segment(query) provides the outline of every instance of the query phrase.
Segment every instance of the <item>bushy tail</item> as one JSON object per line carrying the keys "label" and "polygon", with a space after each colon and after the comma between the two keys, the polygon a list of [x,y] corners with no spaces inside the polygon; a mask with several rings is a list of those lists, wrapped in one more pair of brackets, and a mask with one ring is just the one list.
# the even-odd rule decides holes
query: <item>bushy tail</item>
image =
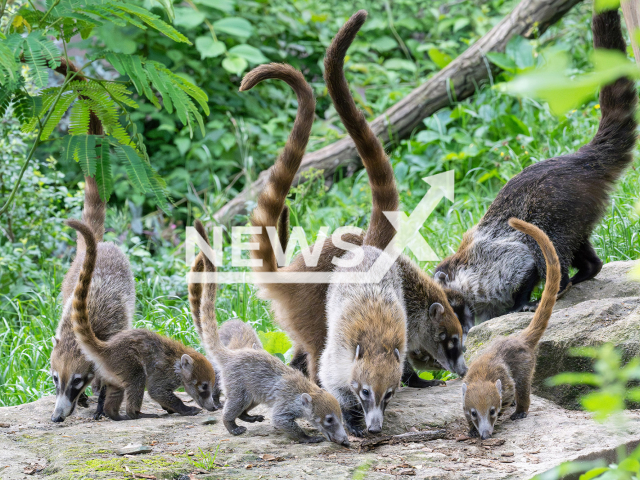
{"label": "bushy tail", "polygon": [[254,237],[254,242],[259,243],[259,249],[252,251],[252,256],[262,260],[262,266],[253,268],[259,272],[275,272],[278,268],[275,254],[265,227],[276,227],[292,183],[301,163],[308,142],[315,113],[315,102],[312,90],[301,73],[289,65],[281,64],[270,64],[257,67],[245,76],[240,87],[240,91],[248,90],[263,80],[268,79],[279,79],[285,81],[294,91],[298,100],[298,112],[290,135],[283,150],[272,169],[266,186],[258,198],[258,204],[251,217],[252,225],[262,227],[262,233]]}
{"label": "bushy tail", "polygon": [[526,343],[532,348],[536,346],[547,328],[548,322],[555,304],[560,285],[561,275],[560,263],[554,247],[547,235],[539,228],[531,224],[512,217],[509,221],[510,226],[530,236],[537,242],[543,253],[546,263],[546,279],[544,291],[542,297],[531,322],[527,328],[523,331],[522,335]]}
{"label": "bushy tail", "polygon": [[283,252],[287,251],[286,250],[289,239],[290,221],[290,215],[288,205],[284,205],[283,209],[279,218],[277,230],[279,241]]}
{"label": "bushy tail", "polygon": [[[622,172],[632,161],[632,153],[637,138],[636,129],[635,112],[637,101],[637,93],[634,82],[628,78],[620,78],[611,84],[604,86],[600,93],[600,108],[602,116],[598,131],[589,146],[597,148],[598,162],[605,168],[612,181],[616,180]],[[626,43],[622,34],[620,17],[617,10],[611,10],[596,14],[593,18],[592,26],[594,47],[619,51],[626,54]]]}
{"label": "bushy tail", "polygon": [[[196,330],[200,338],[203,339],[200,314],[201,307],[202,285],[201,283],[189,282],[188,287],[188,293],[191,311],[192,316]],[[191,268],[191,273],[200,273],[204,271],[204,266],[203,253],[199,252]],[[196,225],[201,222],[197,221]]]}
{"label": "bushy tail", "polygon": [[[202,299],[197,298],[200,305],[198,320],[200,327],[196,326],[207,353],[213,356],[218,355],[227,349],[221,343],[218,331],[216,314],[215,309],[217,283],[205,283],[203,288],[201,284]],[[203,267],[204,272],[216,272],[216,268],[207,256],[200,252],[199,256],[202,260]],[[199,235],[210,245],[206,231],[203,225],[200,221],[196,220],[195,227]],[[190,289],[190,301],[191,299],[191,287]],[[191,304],[193,309],[194,301]],[[194,315],[194,323],[196,318]]]}
{"label": "bushy tail", "polygon": [[85,256],[74,293],[72,303],[72,316],[73,328],[78,342],[83,352],[90,357],[99,356],[104,348],[105,344],[94,335],[88,314],[87,301],[97,256],[97,242],[93,231],[86,223],[76,220],[67,220],[67,225],[75,229],[83,238],[85,245]]}
{"label": "bushy tail", "polygon": [[324,79],[334,105],[344,125],[355,144],[367,172],[372,192],[372,213],[370,222],[363,244],[374,246],[384,250],[395,235],[395,230],[384,215],[383,211],[398,211],[399,198],[392,167],[381,143],[371,129],[363,114],[357,107],[351,94],[343,71],[346,52],[366,19],[368,13],[364,10],[360,10],[351,17],[339,31],[328,48],[324,62],[325,68]]}

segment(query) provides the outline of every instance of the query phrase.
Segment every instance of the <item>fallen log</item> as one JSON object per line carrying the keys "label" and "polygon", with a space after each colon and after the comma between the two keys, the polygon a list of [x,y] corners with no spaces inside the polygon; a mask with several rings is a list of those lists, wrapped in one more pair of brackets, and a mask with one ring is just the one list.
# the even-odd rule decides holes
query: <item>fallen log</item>
{"label": "fallen log", "polygon": [[[415,128],[419,126],[424,118],[449,105],[453,97],[459,101],[472,95],[479,84],[488,79],[492,68],[486,57],[487,52],[503,52],[510,39],[518,34],[528,38],[537,37],[558,20],[581,0],[522,0],[518,6],[489,32],[442,70],[415,89],[403,99],[375,119],[371,124],[373,131],[385,144],[408,137]],[[349,136],[304,156],[294,186],[299,182],[300,173],[312,169],[323,170],[325,177],[331,177],[338,168],[359,163],[355,145]],[[260,172],[257,180],[217,211],[214,216],[215,220],[221,223],[231,223],[235,215],[245,214],[247,202],[255,200],[266,184],[270,169]]]}

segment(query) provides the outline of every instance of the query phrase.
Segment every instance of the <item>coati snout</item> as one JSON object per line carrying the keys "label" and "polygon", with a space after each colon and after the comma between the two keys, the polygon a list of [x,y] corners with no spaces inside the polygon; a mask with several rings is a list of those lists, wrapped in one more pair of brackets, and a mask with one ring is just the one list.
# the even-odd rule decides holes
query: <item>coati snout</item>
{"label": "coati snout", "polygon": [[493,432],[494,426],[502,407],[502,384],[500,378],[494,383],[486,381],[473,384],[468,387],[466,383],[462,383],[462,391],[464,410],[465,416],[471,426],[472,423],[480,437],[484,440],[491,437]]}
{"label": "coati snout", "polygon": [[429,309],[429,316],[431,321],[436,327],[435,331],[437,335],[437,348],[435,354],[435,359],[444,369],[462,376],[466,375],[467,369],[463,354],[463,334],[460,323],[451,321],[451,315],[445,315],[445,307],[441,304],[436,302],[431,305]]}
{"label": "coati snout", "polygon": [[349,447],[348,437],[343,425],[341,412],[339,403],[334,397],[324,390],[321,390],[312,397],[312,394],[304,393],[301,396],[301,402],[307,419],[329,441]]}
{"label": "coati snout", "polygon": [[209,411],[214,411],[220,407],[214,398],[215,374],[213,368],[203,355],[201,360],[194,363],[194,359],[189,354],[183,354],[176,369],[180,376],[185,390],[196,403],[201,407]]}
{"label": "coati snout", "polygon": [[54,347],[51,358],[51,376],[56,389],[56,403],[51,418],[52,422],[62,422],[74,412],[80,397],[95,377],[91,363],[86,361],[81,355],[62,355],[59,350],[55,348],[59,342],[54,336],[52,339]]}

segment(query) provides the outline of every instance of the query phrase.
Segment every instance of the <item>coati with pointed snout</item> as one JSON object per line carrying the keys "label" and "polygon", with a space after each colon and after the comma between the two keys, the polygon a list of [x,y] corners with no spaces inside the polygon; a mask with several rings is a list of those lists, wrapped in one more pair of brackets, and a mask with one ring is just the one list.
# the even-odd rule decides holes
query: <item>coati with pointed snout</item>
{"label": "coati with pointed snout", "polygon": [[[264,421],[264,416],[249,414],[250,410],[261,404],[265,404],[272,408],[272,423],[275,428],[284,432],[291,438],[302,443],[317,443],[325,438],[339,444],[348,445],[348,438],[342,424],[342,417],[338,401],[330,394],[305,377],[302,373],[286,365],[274,356],[262,349],[252,347],[231,349],[224,346],[218,332],[215,309],[216,283],[206,283],[201,291],[203,296],[202,300],[194,298],[192,304],[200,304],[200,328],[206,351],[214,359],[221,376],[221,381],[225,397],[222,415],[224,425],[231,434],[238,435],[246,432],[246,427],[237,425],[236,419],[251,423]],[[295,422],[299,418],[304,418],[322,433],[324,437],[310,436]],[[208,243],[208,238],[202,223],[196,221],[195,227],[202,238]],[[209,259],[203,255],[205,272],[216,272],[215,267]],[[190,295],[199,293],[198,289],[189,289]]]}
{"label": "coati with pointed snout", "polygon": [[[521,238],[506,224],[509,218],[516,217],[538,226],[547,234],[555,246],[561,264],[562,278],[560,290],[562,294],[571,286],[592,278],[598,274],[602,266],[589,238],[597,222],[602,218],[609,200],[609,195],[617,180],[632,161],[632,154],[636,141],[636,125],[635,114],[637,94],[634,82],[628,78],[621,78],[601,89],[600,98],[601,121],[597,132],[592,141],[574,153],[549,159],[529,166],[509,181],[501,190],[480,222],[465,234],[457,252],[446,259],[437,268],[437,277],[449,288],[460,291],[475,314],[478,321],[483,321],[508,312],[535,309],[535,303],[530,302],[532,290],[545,275],[545,264],[541,251],[529,237]],[[594,16],[592,26],[594,47],[626,52],[626,47],[617,10],[600,12]],[[569,267],[579,270],[569,279]]]}
{"label": "coati with pointed snout", "polygon": [[[381,144],[356,106],[348,87],[343,70],[346,52],[366,18],[366,11],[359,11],[341,28],[328,49],[325,61],[325,80],[334,105],[360,153],[371,183],[373,207],[369,228],[364,236],[350,234],[342,236],[345,241],[357,245],[369,245],[382,249],[386,248],[394,236],[395,230],[382,212],[398,210],[398,195],[392,168]],[[401,256],[399,261],[405,292],[409,331],[407,353],[408,361],[423,367],[425,359],[430,358],[430,364],[463,374],[467,371],[462,353],[464,331],[458,318],[468,312],[463,304],[455,312],[448,301],[447,293],[407,257]],[[327,319],[325,311],[327,300],[327,284],[275,284],[260,284],[261,297],[272,301],[275,319],[295,343],[297,355],[293,364],[308,371],[310,378],[317,379],[317,365],[327,338]],[[289,218],[283,210],[289,190],[304,154],[314,116],[313,94],[302,78],[290,84],[298,96],[298,113],[291,135],[283,152],[272,169],[268,183],[258,200],[258,205],[252,216],[252,225],[269,229],[278,225],[280,243],[286,243],[282,225],[289,225],[282,217]],[[252,251],[252,257],[262,260],[262,267],[253,267],[256,272],[331,272],[337,268],[332,259],[344,255],[345,251],[333,244],[329,237],[322,246],[318,264],[314,267],[305,265],[303,257],[299,254],[289,266],[279,266],[270,239],[264,232],[253,237],[260,249]],[[441,381],[423,381],[406,365],[404,379],[410,386],[423,387],[441,384]],[[241,91],[254,87],[257,81],[244,79]]]}
{"label": "coati with pointed snout", "polygon": [[[128,259],[115,244],[101,241],[103,237],[106,205],[99,196],[96,180],[90,177],[85,177],[85,197],[82,219],[91,229],[97,244],[94,279],[88,292],[87,303],[88,316],[96,336],[101,340],[106,340],[118,332],[131,328],[135,305],[135,283]],[[98,404],[94,418],[99,419],[103,414],[107,388],[105,380],[95,370],[92,363],[85,358],[78,345],[73,330],[71,315],[74,290],[86,255],[86,246],[82,235],[78,235],[76,255],[63,281],[62,290],[63,312],[53,340],[53,348],[50,359],[51,373],[56,390],[56,401],[51,421],[60,422],[73,413],[77,404],[83,405],[86,400],[85,389],[91,384],[94,392],[99,393]],[[101,124],[91,116],[91,132],[102,132]],[[106,407],[112,408],[109,400]]]}
{"label": "coati with pointed snout", "polygon": [[482,354],[471,364],[462,384],[463,408],[470,427],[470,434],[485,439],[491,436],[496,420],[502,409],[510,405],[515,400],[516,408],[510,419],[514,420],[526,417],[530,406],[530,393],[536,360],[538,343],[545,331],[554,306],[561,281],[561,265],[553,245],[549,238],[540,228],[512,217],[508,222],[511,227],[533,238],[539,246],[545,259],[547,272],[545,287],[540,303],[529,326],[520,334],[498,339],[490,344]]}
{"label": "coati with pointed snout", "polygon": [[105,415],[114,420],[122,420],[119,411],[125,393],[127,402],[126,411],[129,419],[158,416],[140,413],[145,389],[169,413],[178,413],[182,415],[193,415],[199,412],[199,408],[186,406],[173,392],[180,386],[184,386],[186,392],[203,408],[213,410],[212,388],[215,382],[215,374],[212,366],[203,355],[181,343],[145,329],[133,329],[118,332],[107,340],[100,340],[95,334],[88,316],[87,299],[96,265],[97,247],[92,230],[82,222],[71,220],[66,223],[78,231],[84,238],[86,252],[71,305],[71,316],[77,341],[86,358],[92,362],[97,373],[108,382]]}

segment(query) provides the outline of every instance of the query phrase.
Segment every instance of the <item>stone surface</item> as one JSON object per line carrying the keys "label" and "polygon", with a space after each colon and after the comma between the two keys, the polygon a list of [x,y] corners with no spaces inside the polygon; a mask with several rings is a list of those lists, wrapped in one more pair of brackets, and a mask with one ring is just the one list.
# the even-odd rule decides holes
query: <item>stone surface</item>
{"label": "stone surface", "polygon": [[[631,280],[628,275],[635,262],[614,262],[604,266],[600,274],[594,279],[580,284],[573,288],[556,304],[546,332],[541,340],[533,386],[536,394],[553,401],[567,408],[579,408],[578,397],[587,391],[583,386],[572,387],[568,386],[550,387],[545,384],[545,379],[564,371],[592,371],[592,362],[588,359],[571,356],[571,348],[587,346],[598,346],[609,341],[622,350],[625,361],[640,354],[640,283]],[[475,327],[470,331],[467,340],[467,362],[471,361],[495,338],[520,332],[528,326],[533,317],[533,313],[517,313],[496,318]]]}
{"label": "stone surface", "polygon": [[[415,443],[382,446],[366,453],[359,453],[356,441],[350,450],[327,442],[314,445],[294,444],[273,429],[268,420],[260,424],[246,424],[248,432],[238,438],[229,435],[220,421],[210,426],[201,423],[213,413],[203,412],[193,417],[167,415],[154,403],[145,398],[142,412],[159,414],[160,418],[115,422],[109,420],[93,421],[90,415],[96,404],[93,398],[90,409],[80,409],[62,424],[53,424],[49,420],[55,398],[49,397],[22,406],[0,408],[0,421],[11,426],[0,430],[0,479],[40,478],[53,480],[146,478],[159,480],[185,478],[205,480],[216,478],[240,479],[307,478],[350,479],[358,468],[367,479],[409,478],[472,479],[527,479],[566,460],[594,455],[623,443],[640,441],[640,411],[629,411],[626,431],[616,436],[581,412],[565,410],[540,397],[533,397],[529,418],[514,422],[509,419],[510,410],[500,419],[493,438],[482,443],[475,439],[462,440],[467,432],[461,409],[460,381],[451,381],[447,386],[421,390],[403,388],[388,407],[383,434],[397,434],[431,428],[443,428],[448,432],[445,439]],[[118,450],[130,444],[150,446],[152,451],[143,455],[119,456]],[[208,472],[201,468],[200,448],[212,457],[218,448],[215,464],[220,467]],[[32,471],[34,464],[45,468],[27,477],[25,471]],[[269,417],[267,409],[259,407],[256,411]],[[212,414],[220,418],[220,411]]]}

